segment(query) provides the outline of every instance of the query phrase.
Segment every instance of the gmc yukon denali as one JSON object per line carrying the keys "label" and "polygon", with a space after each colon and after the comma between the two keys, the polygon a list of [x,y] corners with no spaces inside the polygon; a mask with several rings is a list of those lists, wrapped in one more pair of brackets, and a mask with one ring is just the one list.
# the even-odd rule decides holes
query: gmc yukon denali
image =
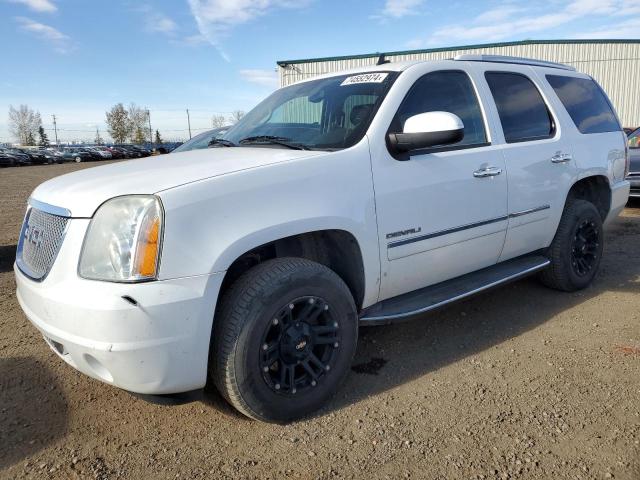
{"label": "gmc yukon denali", "polygon": [[350,368],[360,325],[381,325],[413,317],[534,272],[550,288],[568,292],[586,288],[595,277],[603,251],[603,226],[621,212],[629,196],[629,151],[623,130],[607,96],[592,78],[565,65],[518,58],[490,56],[461,56],[447,61],[390,63],[309,79],[276,91],[206,149],[118,163],[68,174],[43,183],[30,196],[15,260],[17,296],[25,314],[60,358],[83,373],[114,386],[144,394],[167,394],[200,389],[209,382],[240,412],[257,420],[286,423],[317,410],[333,396]]}

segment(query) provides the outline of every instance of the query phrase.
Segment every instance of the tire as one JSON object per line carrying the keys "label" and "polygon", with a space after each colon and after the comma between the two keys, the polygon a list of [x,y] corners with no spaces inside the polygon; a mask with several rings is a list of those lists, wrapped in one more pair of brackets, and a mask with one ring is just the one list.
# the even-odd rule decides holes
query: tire
{"label": "tire", "polygon": [[323,265],[301,258],[279,258],[262,263],[242,275],[229,289],[223,297],[215,319],[209,363],[209,378],[229,403],[244,415],[265,422],[285,423],[307,416],[321,407],[332,397],[348,373],[356,349],[358,326],[356,306],[348,288],[339,276]]}
{"label": "tire", "polygon": [[602,255],[604,238],[602,220],[599,212],[593,204],[584,200],[575,200],[569,199],[566,205],[553,241],[546,253],[552,264],[539,275],[542,283],[551,288],[567,292],[571,292],[586,288],[593,280],[597,272]]}
{"label": "tire", "polygon": [[82,160],[83,159],[79,156],[78,156],[74,158],[74,160],[76,163],[80,163]]}

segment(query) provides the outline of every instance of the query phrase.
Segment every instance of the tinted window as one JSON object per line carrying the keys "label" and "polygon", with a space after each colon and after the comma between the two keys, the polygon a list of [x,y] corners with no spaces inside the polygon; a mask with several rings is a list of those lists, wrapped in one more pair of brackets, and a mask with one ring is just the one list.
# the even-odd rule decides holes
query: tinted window
{"label": "tinted window", "polygon": [[505,137],[506,143],[534,140],[552,136],[554,128],[550,114],[544,101],[539,91],[530,79],[523,75],[503,72],[487,72],[485,75],[496,104]]}
{"label": "tinted window", "polygon": [[589,79],[561,76],[547,75],[547,79],[560,99],[579,131],[584,134],[618,131],[621,129],[608,100],[600,88],[593,80]]}
{"label": "tinted window", "polygon": [[469,77],[464,72],[456,71],[441,71],[427,74],[418,80],[407,95],[398,111],[391,127],[391,131],[398,132],[402,131],[405,121],[410,117],[422,113],[434,111],[443,111],[455,114],[464,122],[464,136],[462,140],[454,145],[468,145],[483,144],[487,141],[482,113],[476,95]]}

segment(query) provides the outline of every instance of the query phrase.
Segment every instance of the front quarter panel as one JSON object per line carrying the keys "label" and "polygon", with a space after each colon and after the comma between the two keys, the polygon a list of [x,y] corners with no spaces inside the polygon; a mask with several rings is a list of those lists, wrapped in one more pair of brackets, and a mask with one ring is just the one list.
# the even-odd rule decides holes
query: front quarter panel
{"label": "front quarter panel", "polygon": [[301,159],[297,159],[219,176],[158,192],[164,205],[166,218],[160,273],[160,278],[164,279],[226,271],[235,259],[251,249],[278,239],[306,232],[329,229],[345,230],[355,237],[362,253],[365,273],[364,307],[377,301],[379,281],[379,259],[374,200],[368,144],[365,137],[360,143],[349,149]]}

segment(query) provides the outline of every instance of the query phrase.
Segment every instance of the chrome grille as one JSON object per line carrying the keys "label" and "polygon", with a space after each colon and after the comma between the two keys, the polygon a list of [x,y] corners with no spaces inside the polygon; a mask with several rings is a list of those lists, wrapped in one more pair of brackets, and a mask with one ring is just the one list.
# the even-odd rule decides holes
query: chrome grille
{"label": "chrome grille", "polygon": [[17,265],[27,275],[36,280],[42,280],[49,272],[56,258],[63,240],[69,218],[48,213],[32,207],[27,212],[21,233],[17,250]]}

